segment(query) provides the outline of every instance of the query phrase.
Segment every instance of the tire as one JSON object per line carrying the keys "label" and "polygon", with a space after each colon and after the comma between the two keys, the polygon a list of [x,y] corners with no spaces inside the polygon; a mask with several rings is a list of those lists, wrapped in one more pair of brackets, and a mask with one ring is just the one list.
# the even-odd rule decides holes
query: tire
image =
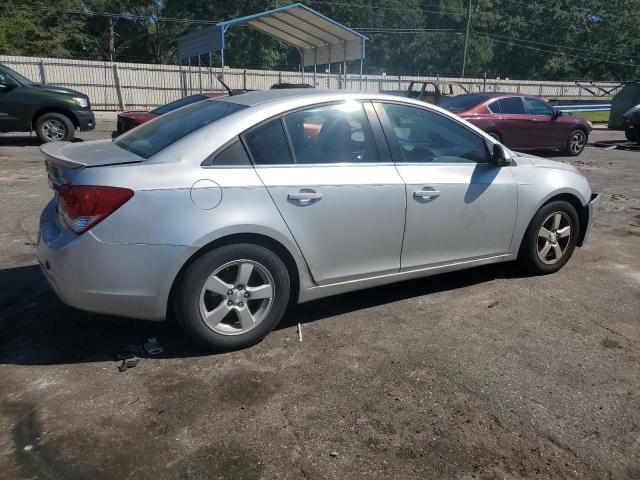
{"label": "tire", "polygon": [[[518,259],[521,264],[532,273],[540,275],[554,273],[562,268],[570,259],[577,243],[580,228],[578,215],[574,206],[565,201],[553,201],[540,208],[531,221],[522,242]],[[558,218],[560,222],[559,228],[557,226]]]}
{"label": "tire", "polygon": [[41,141],[47,143],[58,141],[70,141],[74,138],[75,132],[75,128],[73,122],[65,115],[59,113],[52,112],[41,115],[36,121],[35,126],[36,134]]}
{"label": "tire", "polygon": [[498,133],[494,132],[488,132],[489,137],[490,136],[499,142],[502,143],[502,139],[500,135]]}
{"label": "tire", "polygon": [[177,319],[184,331],[204,347],[218,351],[224,351],[247,347],[260,341],[277,325],[287,309],[290,293],[290,278],[286,267],[282,260],[269,249],[253,244],[235,244],[221,247],[204,254],[186,268],[182,282],[174,300]]}
{"label": "tire", "polygon": [[583,131],[585,130],[577,129],[572,131],[569,135],[563,152],[569,156],[576,156],[580,155],[586,146],[588,141],[588,135]]}
{"label": "tire", "polygon": [[625,131],[625,136],[627,140],[634,142],[639,142],[640,140],[640,128],[633,128],[635,129],[626,128]]}

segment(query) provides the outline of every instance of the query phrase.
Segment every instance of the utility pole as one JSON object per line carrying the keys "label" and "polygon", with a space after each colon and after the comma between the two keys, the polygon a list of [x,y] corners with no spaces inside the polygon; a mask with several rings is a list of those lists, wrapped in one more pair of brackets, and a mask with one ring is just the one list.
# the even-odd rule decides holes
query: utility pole
{"label": "utility pole", "polygon": [[112,16],[109,16],[109,52],[110,60],[113,64],[115,57],[115,32],[113,18]]}
{"label": "utility pole", "polygon": [[462,69],[461,76],[463,77],[465,76],[466,56],[467,58],[468,40],[470,27],[471,15],[471,0],[469,0],[468,3],[467,21],[466,28],[464,47],[463,54]]}

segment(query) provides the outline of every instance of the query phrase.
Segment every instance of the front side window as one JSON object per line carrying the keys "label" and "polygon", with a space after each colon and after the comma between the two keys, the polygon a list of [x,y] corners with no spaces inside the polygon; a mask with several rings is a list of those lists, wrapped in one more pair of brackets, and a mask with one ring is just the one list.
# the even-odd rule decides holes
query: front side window
{"label": "front side window", "polygon": [[525,98],[525,104],[529,115],[546,116],[552,116],[553,112],[552,108],[545,103],[537,99],[531,98]]}
{"label": "front side window", "polygon": [[485,141],[482,137],[451,119],[425,109],[405,105],[391,104],[383,104],[396,137],[400,145],[404,162],[415,163],[484,163],[488,161],[488,153]]}
{"label": "front side window", "polygon": [[284,120],[294,153],[296,163],[303,164],[350,163],[365,163],[378,162],[379,158],[371,127],[361,103],[350,101],[338,105],[320,106],[285,115]]}
{"label": "front side window", "polygon": [[257,165],[274,165],[291,164],[293,162],[287,141],[280,118],[276,118],[253,129],[243,136],[248,147],[254,162]]}
{"label": "front side window", "polygon": [[520,114],[524,115],[525,111],[523,103],[521,97],[508,97],[497,100],[500,108],[500,112],[504,114]]}
{"label": "front side window", "polygon": [[168,113],[159,117],[136,128],[129,133],[115,139],[114,143],[120,147],[146,159],[193,132],[220,119],[247,107],[243,105],[222,101],[202,101]]}

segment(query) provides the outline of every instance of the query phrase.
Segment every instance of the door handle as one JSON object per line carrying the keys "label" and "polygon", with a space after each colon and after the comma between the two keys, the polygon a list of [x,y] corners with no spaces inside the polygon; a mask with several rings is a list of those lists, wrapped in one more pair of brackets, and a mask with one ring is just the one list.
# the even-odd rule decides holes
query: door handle
{"label": "door handle", "polygon": [[312,191],[301,191],[297,193],[289,193],[287,199],[302,202],[309,202],[313,200],[319,200],[323,198],[323,194]]}
{"label": "door handle", "polygon": [[414,191],[413,195],[417,198],[424,199],[434,198],[440,196],[441,191],[433,190],[417,190],[419,191]]}

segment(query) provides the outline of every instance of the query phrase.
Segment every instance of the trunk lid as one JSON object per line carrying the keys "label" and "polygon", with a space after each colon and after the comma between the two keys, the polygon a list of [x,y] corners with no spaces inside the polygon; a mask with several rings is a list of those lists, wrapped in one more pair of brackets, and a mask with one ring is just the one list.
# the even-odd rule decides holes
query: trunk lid
{"label": "trunk lid", "polygon": [[45,156],[45,165],[48,173],[50,186],[55,190],[60,186],[72,182],[74,176],[83,168],[88,168],[141,162],[145,160],[133,153],[118,147],[109,139],[82,143],[58,142],[44,144],[40,149]]}

